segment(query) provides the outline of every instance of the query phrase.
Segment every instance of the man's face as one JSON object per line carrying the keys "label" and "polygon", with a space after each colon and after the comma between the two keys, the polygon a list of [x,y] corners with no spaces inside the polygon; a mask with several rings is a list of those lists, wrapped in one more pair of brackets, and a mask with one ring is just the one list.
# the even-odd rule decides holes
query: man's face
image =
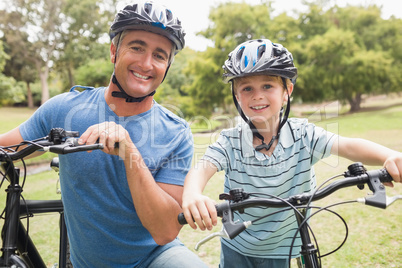
{"label": "man's face", "polygon": [[129,96],[140,97],[147,95],[158,88],[163,80],[168,66],[169,59],[172,49],[172,42],[164,36],[145,31],[136,30],[127,32],[119,44],[118,50],[116,55],[116,48],[112,43],[111,48],[111,58],[114,63],[116,56],[115,69],[115,74],[120,84]]}

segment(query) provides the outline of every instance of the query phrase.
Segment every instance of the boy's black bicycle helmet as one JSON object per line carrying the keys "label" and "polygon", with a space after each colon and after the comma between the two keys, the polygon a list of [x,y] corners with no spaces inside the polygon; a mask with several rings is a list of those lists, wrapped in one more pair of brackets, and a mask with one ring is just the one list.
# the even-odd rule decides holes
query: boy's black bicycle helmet
{"label": "boy's black bicycle helmet", "polygon": [[[174,50],[175,54],[184,48],[185,44],[185,40],[184,39],[185,33],[181,25],[181,21],[173,14],[171,10],[164,6],[150,1],[125,6],[125,8],[118,12],[110,28],[109,35],[111,40],[126,30],[142,30],[147,31],[161,35],[169,39],[175,46]],[[127,102],[141,102],[146,98],[155,94],[155,90],[148,95],[141,97],[133,97],[127,94],[121,86],[117,79],[115,74],[113,74],[112,81],[119,88],[120,92],[112,92],[112,97],[125,98]],[[165,75],[165,77],[170,66],[171,61],[170,60]],[[118,49],[118,44],[116,46]]]}
{"label": "boy's black bicycle helmet", "polygon": [[[243,43],[236,47],[233,51],[229,53],[228,57],[223,66],[224,72],[223,77],[223,81],[227,83],[232,81],[232,88],[233,86],[233,79],[242,77],[260,75],[268,75],[281,77],[285,88],[287,91],[287,86],[286,79],[290,79],[293,84],[296,84],[297,74],[297,68],[294,66],[292,54],[284,47],[280,44],[274,43],[267,39],[259,39],[257,40],[250,40]],[[262,141],[262,144],[256,147],[257,151],[264,149],[268,151],[276,139],[279,139],[280,131],[283,126],[286,122],[290,111],[290,98],[289,96],[284,115],[283,112],[283,107],[280,112],[279,125],[277,135],[274,135],[268,144],[264,143],[264,138],[258,131],[249,118],[247,118],[237,101],[234,90],[232,90],[233,99],[237,109],[242,118],[248,123],[254,135]]]}

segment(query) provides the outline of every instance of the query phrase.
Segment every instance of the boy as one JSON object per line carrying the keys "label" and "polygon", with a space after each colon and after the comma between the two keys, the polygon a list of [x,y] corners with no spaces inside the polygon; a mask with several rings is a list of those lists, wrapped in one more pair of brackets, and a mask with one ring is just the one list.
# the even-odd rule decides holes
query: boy
{"label": "boy", "polygon": [[[313,165],[319,160],[334,154],[370,165],[384,165],[396,182],[401,182],[402,166],[402,154],[366,140],[341,137],[309,123],[304,119],[289,118],[290,99],[297,76],[297,69],[294,65],[292,55],[282,45],[273,43],[268,39],[248,41],[239,45],[229,56],[224,65],[224,80],[231,83],[234,102],[245,122],[235,128],[222,131],[217,141],[208,148],[201,161],[190,171],[185,180],[182,203],[183,212],[191,227],[210,230],[218,221],[213,201],[202,194],[205,185],[215,172],[225,170],[224,191],[228,192],[234,188],[242,188],[247,192],[267,194],[283,197],[312,191],[316,186]],[[293,210],[289,210],[266,218],[261,224],[253,225],[232,240],[221,239],[222,250],[220,267],[288,267],[289,263],[288,256],[292,239],[297,228]],[[234,221],[239,218],[243,221],[252,220],[276,209],[247,209],[245,214],[235,214]],[[299,237],[292,250],[292,258],[297,257],[301,243]],[[283,107],[283,103],[287,103],[285,113]]]}

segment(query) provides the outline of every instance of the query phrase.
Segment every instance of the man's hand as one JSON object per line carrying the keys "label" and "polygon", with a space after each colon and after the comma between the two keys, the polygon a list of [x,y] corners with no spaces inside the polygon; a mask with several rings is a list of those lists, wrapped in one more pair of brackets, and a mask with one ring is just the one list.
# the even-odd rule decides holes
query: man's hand
{"label": "man's hand", "polygon": [[134,149],[135,147],[126,129],[125,129],[120,125],[113,122],[102,122],[104,123],[97,124],[90,127],[81,135],[79,142],[81,144],[93,144],[97,142],[102,143],[104,146],[103,152],[114,155],[118,155],[123,158],[128,148]]}

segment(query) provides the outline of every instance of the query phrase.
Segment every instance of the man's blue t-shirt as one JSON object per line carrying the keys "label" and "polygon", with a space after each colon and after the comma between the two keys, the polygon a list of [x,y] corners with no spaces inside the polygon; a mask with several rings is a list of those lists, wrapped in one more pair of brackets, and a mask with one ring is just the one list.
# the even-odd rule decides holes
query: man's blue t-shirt
{"label": "man's blue t-shirt", "polygon": [[[64,155],[60,155],[60,172],[62,196],[71,248],[71,257],[74,267],[132,267],[137,264],[158,246],[149,233],[142,225],[136,213],[127,180],[123,161],[117,156],[113,156],[98,150],[90,153],[82,152]],[[105,88],[88,88],[81,92],[73,89],[69,92],[59,95],[51,99],[39,108],[31,118],[20,126],[20,131],[24,140],[31,140],[48,135],[51,128],[60,127],[70,131],[79,131],[81,135],[89,126],[107,121],[113,121],[123,126],[130,134],[132,140],[140,152],[148,168],[157,182],[178,185],[183,185],[184,179],[190,167],[193,153],[193,141],[191,132],[187,123],[155,102],[150,110],[138,115],[127,117],[118,117],[105,102]]]}

